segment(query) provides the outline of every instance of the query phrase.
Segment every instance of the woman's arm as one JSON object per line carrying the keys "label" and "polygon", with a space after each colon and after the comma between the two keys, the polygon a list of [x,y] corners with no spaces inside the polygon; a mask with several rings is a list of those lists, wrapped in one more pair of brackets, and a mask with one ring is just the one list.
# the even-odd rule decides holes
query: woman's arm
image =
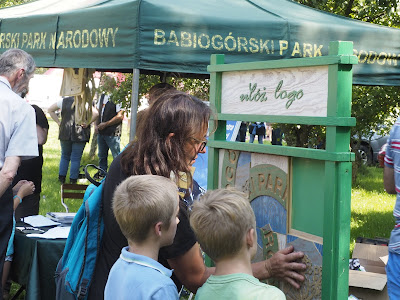
{"label": "woman's arm", "polygon": [[59,108],[57,104],[58,103],[56,103],[52,104],[48,109],[48,112],[49,114],[56,123],[60,126],[60,122],[61,123],[56,113],[55,113]]}
{"label": "woman's arm", "polygon": [[215,268],[209,268],[204,265],[203,258],[201,254],[199,243],[195,243],[193,247],[187,252],[181,256],[172,259],[168,259],[168,262],[171,268],[174,269],[174,272],[183,285],[191,291],[195,293],[199,287],[203,285],[210,275],[211,275],[215,272]]}
{"label": "woman's arm", "polygon": [[[301,252],[293,252],[293,246],[290,246],[274,254],[270,259],[260,262],[252,264],[253,275],[257,278],[261,280],[273,277],[281,280],[285,280],[296,288],[300,288],[300,284],[298,282],[304,281],[304,276],[298,273],[299,271],[303,271],[307,268],[304,264],[295,262],[305,255]],[[191,291],[194,292],[205,283],[209,276],[215,273],[215,268],[205,267],[198,242],[190,250],[181,256],[172,259],[168,259],[168,263],[176,275],[183,285]]]}

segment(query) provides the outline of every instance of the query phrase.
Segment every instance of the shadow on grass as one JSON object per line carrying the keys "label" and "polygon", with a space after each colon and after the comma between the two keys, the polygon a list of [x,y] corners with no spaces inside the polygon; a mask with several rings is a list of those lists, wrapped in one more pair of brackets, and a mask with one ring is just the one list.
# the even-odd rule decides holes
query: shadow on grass
{"label": "shadow on grass", "polygon": [[351,213],[351,242],[355,242],[357,237],[374,238],[380,237],[383,238],[389,238],[391,232],[394,227],[394,218],[392,212],[381,212],[371,211],[367,213]]}
{"label": "shadow on grass", "polygon": [[385,192],[383,184],[383,168],[373,167],[369,167],[364,169],[359,170],[359,172],[357,175],[357,179],[353,187],[360,188],[370,192],[374,191],[375,192],[383,193]]}

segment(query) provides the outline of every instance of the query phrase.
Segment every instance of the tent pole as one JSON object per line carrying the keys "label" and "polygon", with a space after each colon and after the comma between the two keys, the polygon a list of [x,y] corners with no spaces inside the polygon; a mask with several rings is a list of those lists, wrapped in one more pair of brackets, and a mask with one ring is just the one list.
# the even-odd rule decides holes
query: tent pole
{"label": "tent pole", "polygon": [[137,112],[138,107],[139,87],[139,77],[140,73],[139,69],[133,69],[132,87],[131,104],[131,115],[130,130],[130,134],[129,141],[133,140],[136,134],[136,130]]}

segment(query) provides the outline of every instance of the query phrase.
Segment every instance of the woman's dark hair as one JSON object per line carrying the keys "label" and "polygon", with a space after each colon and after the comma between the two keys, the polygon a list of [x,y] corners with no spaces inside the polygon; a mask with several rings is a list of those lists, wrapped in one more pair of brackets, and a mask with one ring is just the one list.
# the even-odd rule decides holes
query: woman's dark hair
{"label": "woman's dark hair", "polygon": [[121,162],[121,166],[125,174],[130,175],[137,175],[150,174],[163,176],[169,178],[172,171],[178,179],[178,172],[189,173],[188,161],[191,159],[185,151],[187,143],[194,143],[193,139],[199,136],[199,133],[206,130],[211,113],[211,110],[205,102],[183,92],[175,90],[170,90],[161,95],[146,111],[137,132],[137,139],[128,146],[122,154]]}

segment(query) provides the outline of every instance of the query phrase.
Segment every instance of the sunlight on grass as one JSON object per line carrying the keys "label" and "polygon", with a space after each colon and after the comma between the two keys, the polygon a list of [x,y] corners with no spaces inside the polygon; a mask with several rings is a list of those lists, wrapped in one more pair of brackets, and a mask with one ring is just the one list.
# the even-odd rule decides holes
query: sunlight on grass
{"label": "sunlight on grass", "polygon": [[353,250],[356,238],[361,237],[374,238],[378,237],[389,238],[391,230],[392,230],[394,225],[393,210],[396,198],[395,195],[390,195],[386,193],[383,187],[383,168],[371,167],[367,169],[366,174],[359,174],[357,182],[352,189],[351,208],[351,241],[350,250]]}
{"label": "sunlight on grass", "polygon": [[[58,139],[58,125],[50,118],[48,118],[49,124],[50,125],[48,138],[47,142],[44,146],[44,161],[43,170],[42,189],[40,207],[40,214],[44,215],[48,212],[64,211],[64,208],[61,204],[60,184],[58,181],[58,174],[61,151],[60,143]],[[94,159],[89,158],[90,145],[92,138],[86,145],[83,156],[81,161],[81,165],[84,166],[89,163],[98,165],[98,160],[97,153]],[[124,123],[122,128],[123,128],[121,140],[121,149],[129,142],[128,128],[128,124]],[[70,207],[71,211],[77,211],[82,203],[78,201],[71,201]],[[112,157],[111,152],[109,152],[108,162],[111,163],[113,158]],[[93,125],[92,127],[92,137],[93,135]],[[67,175],[67,180],[69,177],[69,172]]]}

